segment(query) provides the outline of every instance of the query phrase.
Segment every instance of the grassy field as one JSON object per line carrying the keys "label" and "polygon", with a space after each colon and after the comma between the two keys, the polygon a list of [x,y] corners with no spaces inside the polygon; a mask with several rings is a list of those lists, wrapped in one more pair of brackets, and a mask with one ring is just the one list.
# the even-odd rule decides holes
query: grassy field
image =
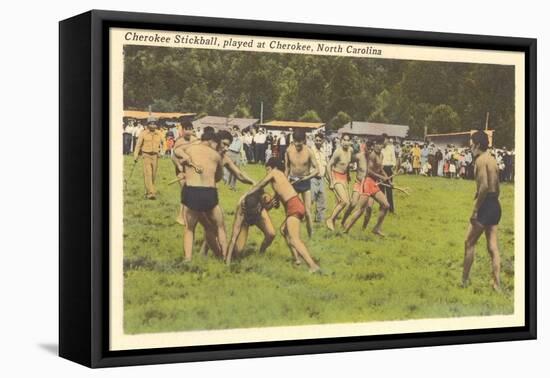
{"label": "grassy field", "polygon": [[[307,239],[304,224],[303,236],[314,258],[324,271],[324,275],[308,274],[306,263],[295,267],[283,239],[278,235],[264,256],[257,253],[261,240],[261,232],[252,227],[245,252],[228,267],[210,255],[206,257],[197,254],[203,231],[200,226],[192,263],[183,264],[182,227],[175,222],[179,201],[179,186],[166,184],[175,177],[170,159],[161,159],[157,178],[158,197],[156,201],[144,200],[141,164],[137,167],[128,185],[124,206],[124,329],[127,334],[214,329],[377,321],[512,313],[514,288],[513,185],[502,185],[501,201],[503,209],[499,240],[502,262],[502,293],[493,292],[490,285],[490,263],[483,236],[478,245],[476,258],[471,274],[471,284],[466,290],[460,287],[463,253],[463,242],[473,201],[474,183],[470,181],[408,176],[397,176],[395,184],[411,187],[411,196],[395,193],[396,214],[387,216],[384,227],[387,238],[381,239],[369,233],[378,210],[373,212],[373,220],[367,232],[361,232],[359,222],[349,235],[328,232],[322,225],[316,225],[312,239]],[[220,187],[220,201],[226,215],[226,228],[230,232],[236,203],[246,186],[239,183],[237,192],[232,192],[222,183]],[[259,179],[266,173],[263,167],[250,165],[244,168],[252,177]],[[269,212],[277,229],[284,218],[283,208]],[[125,172],[127,176],[132,163],[131,157],[125,159]],[[334,204],[331,192],[328,197],[329,210]]]}

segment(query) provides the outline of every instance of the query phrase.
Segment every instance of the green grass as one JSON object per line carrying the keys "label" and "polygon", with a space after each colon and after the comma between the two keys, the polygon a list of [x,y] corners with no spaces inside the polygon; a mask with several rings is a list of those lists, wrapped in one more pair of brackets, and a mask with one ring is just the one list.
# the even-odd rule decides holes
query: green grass
{"label": "green grass", "polygon": [[[320,225],[316,225],[312,239],[307,239],[304,225],[302,233],[311,254],[319,263],[325,274],[316,276],[308,273],[306,264],[294,266],[284,240],[278,235],[266,254],[261,256],[257,251],[262,240],[260,231],[252,227],[245,251],[228,267],[211,255],[206,257],[198,254],[199,245],[202,240],[202,229],[197,226],[198,234],[192,263],[183,264],[182,227],[174,221],[179,205],[179,186],[166,184],[174,177],[172,163],[167,159],[161,159],[157,179],[159,194],[157,201],[144,200],[141,166],[137,167],[128,185],[124,206],[124,331],[129,334],[194,330],[298,325],[507,314],[513,313],[514,276],[513,201],[513,185],[502,185],[501,199],[503,215],[499,231],[499,243],[502,261],[502,293],[493,292],[490,285],[490,260],[486,251],[484,236],[478,244],[476,258],[471,274],[471,284],[466,290],[460,287],[464,239],[473,202],[474,183],[470,181],[408,176],[400,176],[395,179],[397,185],[411,187],[410,197],[395,193],[397,215],[389,215],[384,223],[385,239],[380,239],[369,233],[379,210],[373,211],[373,219],[367,232],[361,232],[359,222],[349,235],[330,233]],[[220,201],[226,215],[226,228],[230,232],[236,202],[247,186],[239,183],[237,192],[230,192],[222,182],[220,186]],[[252,177],[259,179],[266,173],[263,167],[251,165],[244,168]],[[277,229],[284,217],[283,208],[269,212]],[[130,158],[125,159],[125,172],[128,176],[132,162]],[[329,192],[329,210],[333,207],[334,197]]]}

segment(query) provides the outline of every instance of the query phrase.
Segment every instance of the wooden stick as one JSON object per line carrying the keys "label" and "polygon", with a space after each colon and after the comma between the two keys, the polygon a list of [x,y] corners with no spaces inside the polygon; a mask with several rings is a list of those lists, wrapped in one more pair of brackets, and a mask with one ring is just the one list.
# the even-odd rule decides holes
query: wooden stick
{"label": "wooden stick", "polygon": [[184,178],[186,177],[180,177],[182,178],[177,178],[169,182],[168,181],[168,185],[171,185],[175,183],[179,182],[186,179]]}
{"label": "wooden stick", "polygon": [[410,194],[406,188],[403,188],[392,185],[387,184],[380,182],[377,184],[380,185],[397,190],[402,192],[406,194],[406,195],[410,195]]}

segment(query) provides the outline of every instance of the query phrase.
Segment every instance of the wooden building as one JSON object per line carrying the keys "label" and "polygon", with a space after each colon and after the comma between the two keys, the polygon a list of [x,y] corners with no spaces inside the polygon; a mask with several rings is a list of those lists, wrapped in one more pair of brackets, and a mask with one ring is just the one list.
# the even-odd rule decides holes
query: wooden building
{"label": "wooden building", "polygon": [[369,122],[353,121],[346,124],[338,130],[338,134],[342,135],[342,134],[346,133],[354,136],[372,138],[379,137],[385,134],[398,141],[402,141],[407,137],[409,130],[409,126],[405,125],[400,125],[379,123]]}
{"label": "wooden building", "polygon": [[199,128],[203,131],[205,127],[213,127],[216,131],[221,130],[226,130],[233,129],[236,125],[240,131],[246,131],[258,124],[259,119],[247,118],[236,118],[216,116],[206,116],[193,122],[193,127],[195,130]]}
{"label": "wooden building", "polygon": [[268,132],[272,132],[274,134],[278,134],[282,132],[289,133],[301,129],[308,133],[316,133],[325,131],[325,123],[311,122],[287,121],[283,121],[276,120],[265,123],[258,125],[263,128]]}

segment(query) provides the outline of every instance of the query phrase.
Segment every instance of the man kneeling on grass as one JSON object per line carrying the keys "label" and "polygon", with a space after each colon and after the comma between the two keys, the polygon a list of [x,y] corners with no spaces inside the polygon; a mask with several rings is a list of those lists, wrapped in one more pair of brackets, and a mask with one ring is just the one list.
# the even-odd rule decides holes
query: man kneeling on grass
{"label": "man kneeling on grass", "polygon": [[284,173],[284,168],[278,158],[270,158],[266,164],[266,170],[267,174],[261,181],[248,191],[245,196],[249,196],[262,189],[270,183],[274,192],[284,205],[286,213],[286,217],[280,229],[297,263],[300,263],[299,256],[308,264],[311,273],[320,271],[320,267],[315,262],[310,255],[307,248],[300,237],[300,223],[304,218],[306,213],[304,204],[300,199],[296,191]]}

